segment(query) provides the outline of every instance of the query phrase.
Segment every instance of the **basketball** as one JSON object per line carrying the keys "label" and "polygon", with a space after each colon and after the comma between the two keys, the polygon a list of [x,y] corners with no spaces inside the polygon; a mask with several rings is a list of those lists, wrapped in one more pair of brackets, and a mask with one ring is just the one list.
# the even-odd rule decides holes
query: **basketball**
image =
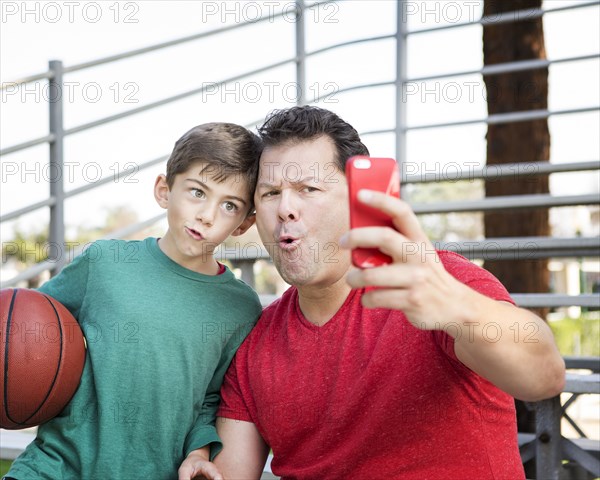
{"label": "basketball", "polygon": [[68,310],[59,302],[45,294],[30,289],[1,289],[0,294],[1,326],[0,339],[0,380],[2,387],[0,394],[0,427],[13,430],[31,427],[46,422],[60,413],[72,398],[79,384],[85,361],[85,341],[78,323]]}

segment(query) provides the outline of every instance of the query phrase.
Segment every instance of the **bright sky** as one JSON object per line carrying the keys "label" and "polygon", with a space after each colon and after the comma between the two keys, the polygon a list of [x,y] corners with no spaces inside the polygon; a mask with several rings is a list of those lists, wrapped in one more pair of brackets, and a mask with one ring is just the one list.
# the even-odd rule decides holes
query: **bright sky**
{"label": "bright sky", "polygon": [[[126,60],[66,75],[64,124],[69,128],[295,56],[293,1],[232,2],[192,1],[108,1],[37,2],[1,1],[0,46],[0,81],[7,82],[46,70],[49,59],[62,60],[66,66],[232,24],[284,10],[283,18]],[[245,124],[263,117],[269,110],[294,105],[295,64],[279,68],[173,104],[68,137],[65,144],[66,191],[129,167],[169,153],[176,139],[192,126],[209,121],[228,121]],[[392,81],[395,75],[395,41],[391,39],[329,51],[307,60],[307,98],[361,83]],[[395,4],[392,0],[336,2],[307,13],[307,51],[348,40],[395,33]],[[408,101],[408,120],[411,125],[485,117],[486,109],[482,79],[477,76],[464,76],[415,85]],[[408,56],[409,77],[482,67],[482,30],[479,25],[410,37]],[[152,196],[153,179],[165,168],[159,165],[67,201],[66,220],[69,227],[102,225],[108,206],[128,204],[144,219],[161,213]],[[408,161],[429,169],[450,162],[466,165],[485,162],[485,125],[410,132],[407,141]],[[48,197],[48,149],[44,145],[2,157],[2,188],[0,192],[0,213],[7,213]],[[0,120],[1,149],[48,134],[46,81],[2,92]],[[544,22],[548,59],[600,53],[600,7],[593,7],[546,15]],[[550,110],[600,105],[600,63],[596,60],[561,64],[550,68]],[[555,117],[550,120],[552,139],[551,160],[556,163],[600,159],[599,113]],[[393,86],[335,95],[320,105],[335,111],[361,131],[394,128]],[[408,29],[474,20],[481,16],[482,1],[409,1]],[[559,195],[598,192],[598,174],[586,173],[554,175],[551,179],[552,193]],[[364,136],[373,155],[394,156],[393,134]],[[19,219],[21,227],[39,231],[49,220],[47,208]],[[545,0],[544,7],[550,10],[576,1]],[[9,239],[15,222],[2,224],[2,240]]]}

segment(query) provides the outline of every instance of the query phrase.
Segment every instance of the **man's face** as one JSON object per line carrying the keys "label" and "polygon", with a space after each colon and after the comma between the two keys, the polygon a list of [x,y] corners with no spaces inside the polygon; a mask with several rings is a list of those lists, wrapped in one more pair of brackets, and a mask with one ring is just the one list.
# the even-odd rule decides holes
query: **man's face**
{"label": "man's face", "polygon": [[288,144],[266,148],[261,155],[259,177],[255,194],[256,222],[259,234],[283,279],[293,285],[329,286],[341,279],[350,267],[350,253],[339,248],[338,240],[349,228],[348,190],[345,176],[339,169],[335,160],[335,148],[331,138],[324,136],[295,144]]}

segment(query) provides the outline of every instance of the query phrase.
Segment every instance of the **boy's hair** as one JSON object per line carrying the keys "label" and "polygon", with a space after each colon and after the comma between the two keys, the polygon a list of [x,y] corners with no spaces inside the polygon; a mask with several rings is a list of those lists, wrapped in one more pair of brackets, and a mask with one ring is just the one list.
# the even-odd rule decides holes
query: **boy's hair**
{"label": "boy's hair", "polygon": [[326,135],[334,142],[336,150],[336,161],[339,169],[344,172],[347,159],[354,155],[369,155],[368,149],[362,142],[356,130],[334,113],[328,110],[312,106],[296,106],[288,109],[275,110],[268,115],[264,123],[258,130],[265,147],[273,147],[288,143],[294,144],[313,139]]}
{"label": "boy's hair", "polygon": [[205,163],[204,172],[217,182],[221,182],[233,176],[247,182],[251,203],[256,185],[258,170],[258,162],[262,149],[261,141],[259,137],[245,128],[235,124],[214,122],[195,126],[187,132],[176,142],[167,164],[166,178],[168,186],[172,188],[176,175],[184,172],[195,163]]}

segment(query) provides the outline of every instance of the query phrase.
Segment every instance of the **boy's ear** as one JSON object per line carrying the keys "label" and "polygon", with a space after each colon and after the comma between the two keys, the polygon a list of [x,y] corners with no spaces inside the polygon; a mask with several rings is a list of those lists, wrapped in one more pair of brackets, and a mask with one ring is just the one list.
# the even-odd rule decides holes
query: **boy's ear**
{"label": "boy's ear", "polygon": [[234,236],[239,236],[243,234],[255,223],[255,219],[256,219],[255,213],[251,213],[253,214],[248,215],[245,219],[231,235]]}
{"label": "boy's ear", "polygon": [[156,178],[154,189],[154,196],[158,204],[161,208],[166,209],[168,205],[168,199],[170,190],[167,183],[166,177],[163,173]]}

